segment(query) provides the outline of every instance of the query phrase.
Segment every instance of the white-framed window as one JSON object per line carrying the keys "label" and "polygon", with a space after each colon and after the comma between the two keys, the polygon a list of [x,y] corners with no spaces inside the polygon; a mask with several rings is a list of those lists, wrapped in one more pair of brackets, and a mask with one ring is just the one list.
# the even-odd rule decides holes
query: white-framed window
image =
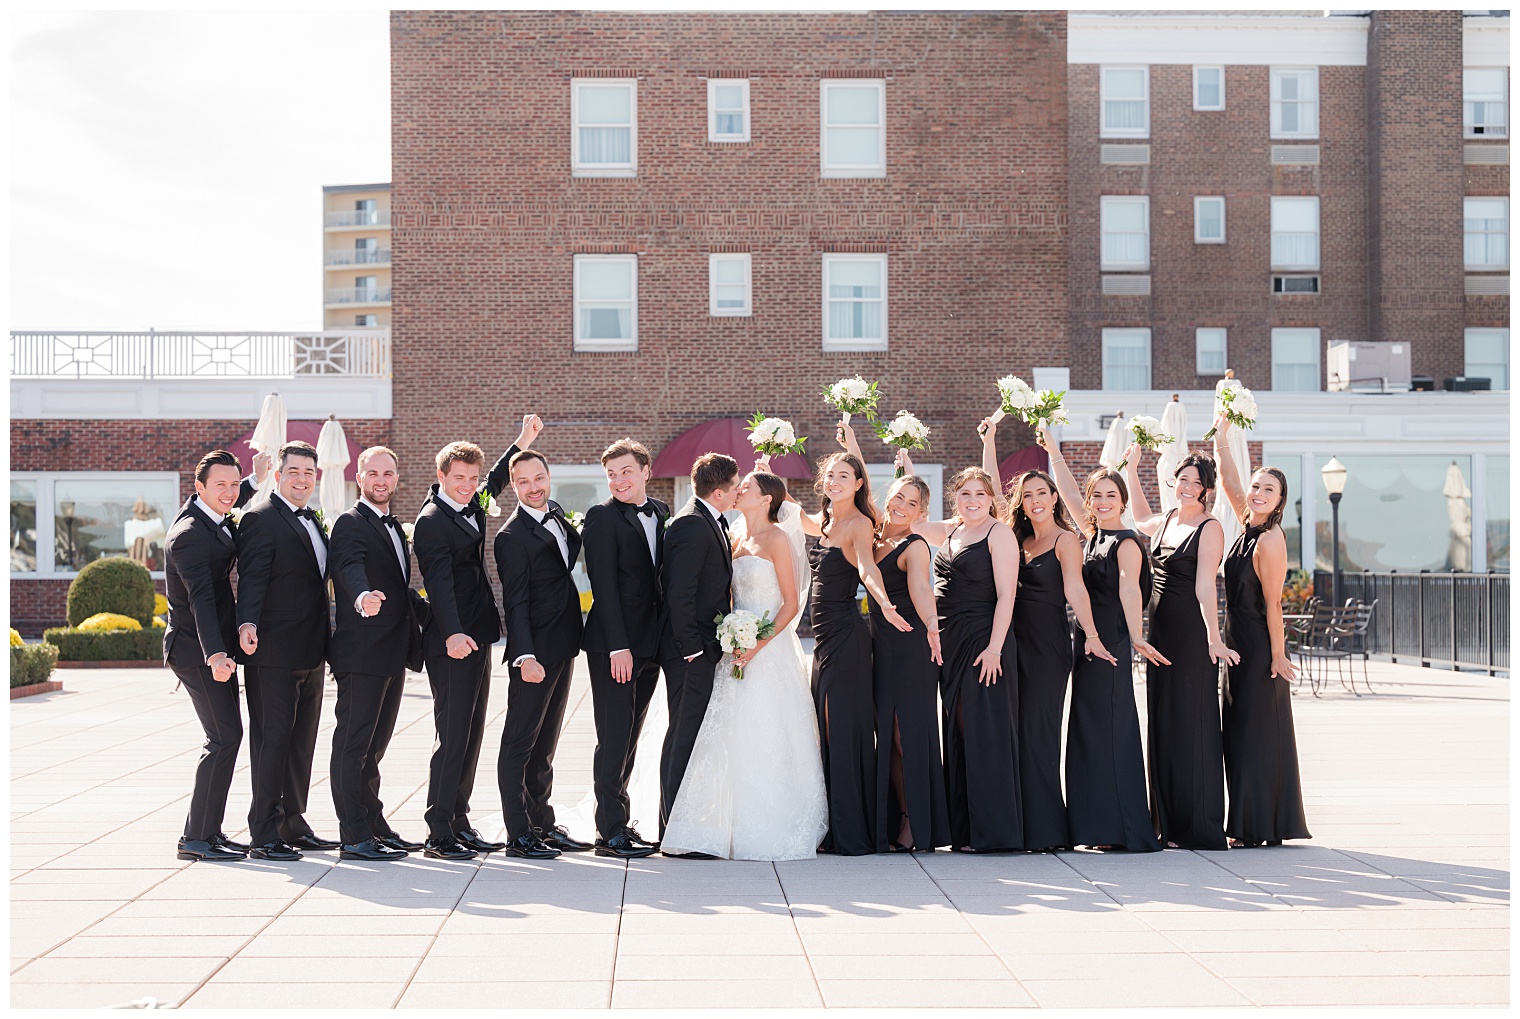
{"label": "white-framed window", "polygon": [[1149,196],[1100,196],[1101,270],[1145,270],[1149,268]]}
{"label": "white-framed window", "polygon": [[820,175],[829,178],[882,177],[886,175],[885,104],[885,80],[825,79],[820,82]]}
{"label": "white-framed window", "polygon": [[1320,328],[1273,328],[1271,336],[1272,358],[1272,389],[1276,391],[1320,391]]}
{"label": "white-framed window", "polygon": [[355,316],[355,327],[373,327],[378,326],[378,316],[372,312],[367,314],[359,314]]}
{"label": "white-framed window", "polygon": [[1103,328],[1102,333],[1102,361],[1103,389],[1108,390],[1149,390],[1151,386],[1151,330],[1147,328]]}
{"label": "white-framed window", "polygon": [[1196,373],[1201,376],[1222,376],[1227,368],[1227,329],[1220,327],[1199,327],[1195,331]]}
{"label": "white-framed window", "polygon": [[637,350],[637,254],[595,255],[584,254],[573,257],[574,349],[586,351]]}
{"label": "white-framed window", "polygon": [[711,316],[750,316],[752,312],[751,255],[747,253],[709,254],[709,312]]}
{"label": "white-framed window", "polygon": [[1194,198],[1194,211],[1195,243],[1202,244],[1224,243],[1226,238],[1225,229],[1225,198],[1217,196],[1200,196]]}
{"label": "white-framed window", "polygon": [[1219,111],[1225,109],[1224,66],[1206,66],[1198,65],[1193,67],[1193,110],[1198,111]]}
{"label": "white-framed window", "polygon": [[1489,378],[1492,390],[1508,390],[1509,328],[1467,328],[1465,332],[1465,358],[1464,375],[1468,377]]}
{"label": "white-framed window", "polygon": [[1100,68],[1100,85],[1102,116],[1100,137],[1141,138],[1149,136],[1149,107],[1148,66],[1105,66]]}
{"label": "white-framed window", "polygon": [[1508,197],[1466,197],[1464,201],[1464,260],[1466,268],[1484,270],[1508,268]]}
{"label": "white-framed window", "polygon": [[708,79],[708,142],[746,142],[750,140],[750,82],[746,79]]}
{"label": "white-framed window", "polygon": [[1464,136],[1471,138],[1507,137],[1507,102],[1508,68],[1463,68]]}
{"label": "white-framed window", "polygon": [[125,556],[144,564],[156,578],[163,578],[163,544],[180,508],[180,475],[175,472],[90,472],[12,472],[11,477],[11,576],[48,579],[73,577],[86,564],[104,557]]}
{"label": "white-framed window", "polygon": [[1271,267],[1275,270],[1318,270],[1320,266],[1320,199],[1314,196],[1298,197],[1272,196],[1270,209],[1271,251]]}
{"label": "white-framed window", "polygon": [[630,177],[636,175],[637,149],[637,82],[631,79],[572,79],[572,174],[585,177]]}
{"label": "white-framed window", "polygon": [[853,351],[886,349],[888,332],[887,275],[887,254],[824,254],[823,259],[823,349]]}
{"label": "white-framed window", "polygon": [[1318,137],[1318,68],[1284,68],[1272,67],[1270,71],[1270,133],[1272,138],[1295,139],[1312,139]]}

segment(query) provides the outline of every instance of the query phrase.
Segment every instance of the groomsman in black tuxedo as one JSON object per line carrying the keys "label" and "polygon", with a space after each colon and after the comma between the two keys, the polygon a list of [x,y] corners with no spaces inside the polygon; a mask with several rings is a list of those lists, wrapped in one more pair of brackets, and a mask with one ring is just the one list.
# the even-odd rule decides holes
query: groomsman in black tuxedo
{"label": "groomsman in black tuxedo", "polygon": [[670,514],[667,504],[646,496],[652,459],[645,445],[626,437],[608,447],[601,457],[612,498],[587,510],[583,531],[585,563],[593,598],[582,641],[587,654],[597,740],[593,763],[598,855],[621,858],[640,858],[654,853],[657,847],[632,828],[628,787],[641,730],[658,682],[662,660],[678,660],[658,575],[664,551],[664,525]]}
{"label": "groomsman in black tuxedo", "polygon": [[379,861],[399,859],[423,845],[400,837],[383,815],[379,768],[397,722],[407,670],[423,670],[420,621],[427,616],[427,601],[410,588],[411,562],[404,526],[390,513],[399,478],[396,455],[383,445],[361,451],[355,469],[361,499],[333,523],[330,552],[337,620],[328,655],[338,689],[330,768],[332,796],[340,824],[341,858]]}
{"label": "groomsman in black tuxedo", "polygon": [[169,606],[163,645],[165,664],[173,669],[188,695],[204,731],[205,743],[197,768],[184,833],[178,844],[177,857],[186,860],[224,861],[245,859],[248,846],[230,841],[221,830],[228,794],[243,733],[234,652],[237,646],[236,607],[229,577],[237,554],[232,523],[227,514],[239,504],[241,481],[240,461],[229,451],[215,449],[200,460],[194,471],[195,496],[187,502],[168,531],[164,545],[166,595]]}
{"label": "groomsman in black tuxedo", "polygon": [[329,607],[327,581],[328,539],[317,512],[308,505],[317,485],[317,452],[309,443],[288,441],[278,452],[275,491],[244,513],[238,527],[238,636],[247,690],[253,796],[249,816],[251,856],[278,861],[299,860],[300,850],[337,849],[340,843],[317,836],[304,818],[322,701],[329,628]]}
{"label": "groomsman in black tuxedo", "polygon": [[581,551],[581,536],[550,496],[550,476],[547,460],[537,451],[525,448],[510,459],[509,480],[520,504],[494,539],[495,560],[502,585],[507,637],[505,660],[510,663],[507,709],[498,761],[498,777],[510,855],[535,859],[553,858],[563,851],[585,851],[592,846],[574,839],[562,825],[557,825],[549,801],[553,777],[553,761],[564,717],[575,660],[579,652],[582,624],[579,596],[571,571]]}
{"label": "groomsman in black tuxedo", "polygon": [[413,545],[432,614],[423,629],[423,653],[433,698],[437,743],[430,762],[425,856],[458,861],[504,848],[504,844],[486,841],[469,823],[468,812],[484,730],[491,666],[490,647],[500,637],[500,619],[485,567],[485,495],[493,499],[506,487],[510,458],[536,438],[543,425],[536,415],[526,415],[518,439],[498,460],[480,486],[484,454],[480,447],[468,442],[452,442],[436,455],[437,478],[414,524]]}
{"label": "groomsman in black tuxedo", "polygon": [[[737,461],[723,454],[707,453],[698,458],[691,471],[694,498],[672,518],[666,533],[661,578],[678,657],[666,675],[670,722],[662,754],[661,833],[670,814],[711,696],[716,665],[723,652],[716,635],[717,619],[731,611],[732,562],[728,525],[722,514],[734,504],[739,478]],[[707,858],[706,854],[694,853],[688,856]]]}

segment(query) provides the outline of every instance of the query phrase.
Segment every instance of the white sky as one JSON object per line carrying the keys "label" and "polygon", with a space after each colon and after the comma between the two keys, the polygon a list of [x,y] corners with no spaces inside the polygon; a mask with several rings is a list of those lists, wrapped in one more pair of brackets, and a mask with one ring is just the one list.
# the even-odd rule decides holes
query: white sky
{"label": "white sky", "polygon": [[11,283],[10,328],[74,330],[209,329],[235,331],[312,329],[322,327],[322,185],[390,181],[388,13],[381,11],[274,12],[18,13],[11,15],[10,181]]}

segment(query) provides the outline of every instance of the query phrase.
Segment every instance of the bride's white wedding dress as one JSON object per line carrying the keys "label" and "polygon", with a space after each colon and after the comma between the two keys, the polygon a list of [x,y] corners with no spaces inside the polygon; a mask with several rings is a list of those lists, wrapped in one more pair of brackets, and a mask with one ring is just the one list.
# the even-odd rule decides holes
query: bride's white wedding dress
{"label": "bride's white wedding dress", "polygon": [[[733,678],[731,658],[725,654],[716,668],[712,695],[660,846],[667,853],[701,852],[738,860],[776,861],[812,858],[827,829],[827,805],[816,720],[801,646],[792,625],[775,637],[747,666],[743,680]],[[775,618],[783,601],[776,571],[768,559],[744,555],[733,562],[734,607]]]}

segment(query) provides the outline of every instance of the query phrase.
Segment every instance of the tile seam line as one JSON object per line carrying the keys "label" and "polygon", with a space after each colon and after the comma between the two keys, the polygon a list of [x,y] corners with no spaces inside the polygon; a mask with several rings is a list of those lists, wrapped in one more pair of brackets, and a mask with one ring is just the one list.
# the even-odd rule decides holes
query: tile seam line
{"label": "tile seam line", "polygon": [[606,1008],[612,1009],[616,992],[617,980],[617,969],[621,943],[621,924],[627,904],[628,876],[631,861],[623,860],[623,877],[619,903],[618,919],[614,934],[611,978],[609,982]]}
{"label": "tile seam line", "polygon": [[459,904],[482,871],[482,865],[489,854],[485,854],[482,858],[470,862],[474,869],[474,874],[462,887],[448,913],[442,916],[437,930],[433,932],[428,943],[419,956],[392,1003],[391,1008],[396,1009],[415,981],[417,974],[435,946],[443,928],[456,912]]}
{"label": "tile seam line", "polygon": [[822,1009],[828,1009],[829,1005],[822,993],[822,989],[813,962],[811,954],[797,924],[797,918],[793,910],[788,893],[775,861],[771,862],[772,871],[793,925],[793,930],[808,966],[810,975]]}
{"label": "tile seam line", "polygon": [[969,922],[954,899],[940,886],[938,880],[925,869],[919,853],[911,854],[914,863],[930,881],[961,920],[976,936],[986,949],[998,962],[1024,993],[1040,1008],[1038,999],[1017,975],[1001,954],[995,950],[987,940],[985,933]]}

